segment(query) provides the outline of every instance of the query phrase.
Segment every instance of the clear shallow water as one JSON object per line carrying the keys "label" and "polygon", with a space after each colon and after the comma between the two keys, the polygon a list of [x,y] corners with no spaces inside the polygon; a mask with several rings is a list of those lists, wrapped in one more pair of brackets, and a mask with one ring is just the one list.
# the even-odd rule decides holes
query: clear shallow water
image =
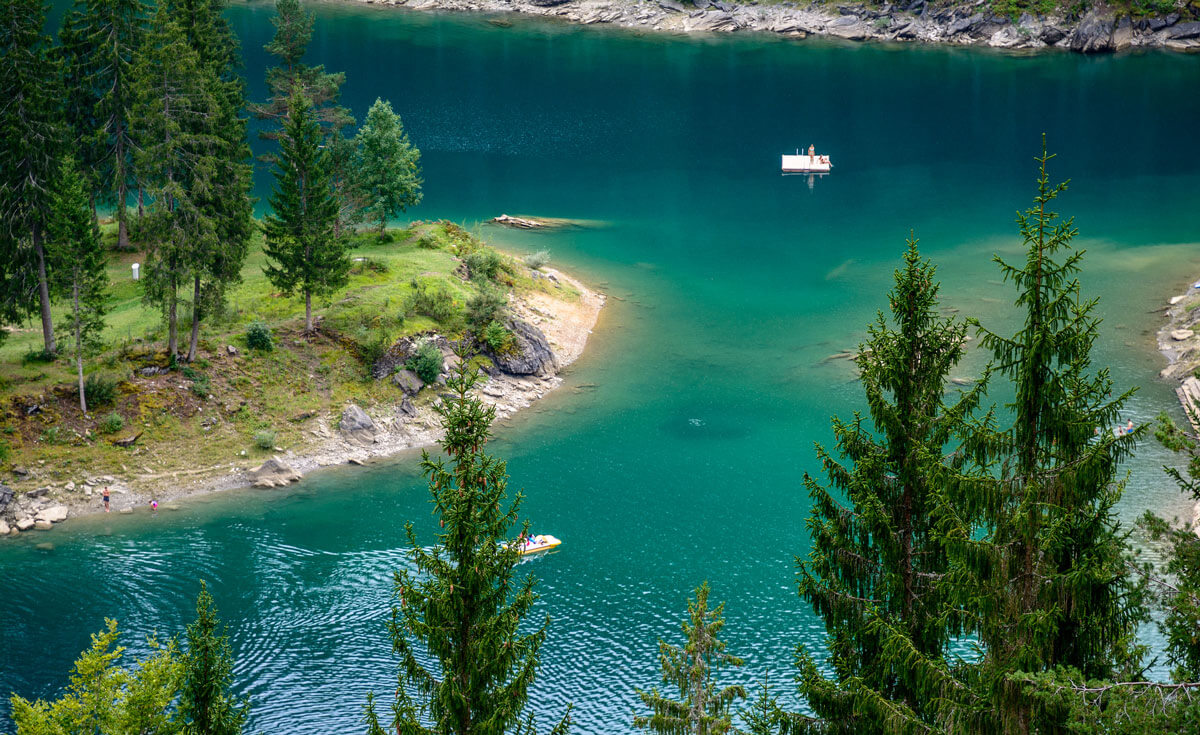
{"label": "clear shallow water", "polygon": [[[627,732],[637,686],[657,684],[656,641],[676,634],[689,592],[705,578],[726,604],[728,645],[749,664],[735,676],[750,684],[766,672],[787,691],[795,643],[819,643],[821,627],[794,594],[793,555],[808,553],[802,472],[817,470],[811,443],[829,440],[828,417],[863,407],[846,362],[823,359],[858,342],[885,295],[909,227],[940,266],[944,303],[996,326],[1007,325],[1013,293],[999,283],[991,253],[1017,254],[1013,214],[1031,200],[1038,135],[1049,133],[1057,175],[1074,180],[1059,209],[1075,215],[1088,256],[1085,289],[1103,297],[1104,330],[1097,362],[1112,367],[1119,386],[1140,385],[1129,416],[1141,421],[1175,405],[1171,392],[1153,378],[1162,364],[1151,348],[1156,306],[1200,274],[1200,172],[1187,147],[1200,114],[1200,58],[1157,54],[1090,59],[1069,55],[1014,57],[983,51],[789,42],[752,36],[684,39],[526,22],[499,29],[481,19],[322,4],[312,57],[348,74],[344,97],[360,118],[377,95],[391,99],[423,155],[426,201],[411,216],[474,223],[503,212],[596,219],[599,227],[554,234],[480,230],[512,251],[550,248],[555,261],[612,294],[598,329],[563,389],[499,430],[492,451],[508,459],[512,486],[526,492],[525,516],[566,541],[562,551],[526,566],[541,578],[539,611],[554,617],[534,700],[547,721],[573,700],[578,733]],[[182,511],[74,520],[53,532],[0,543],[0,691],[49,697],[105,616],[117,617],[132,647],[149,631],[176,632],[190,619],[198,576],[208,579],[234,640],[240,690],[252,697],[254,732],[356,732],[366,691],[391,692],[394,670],[383,625],[407,519],[430,539],[435,524],[412,456],[383,466],[322,472],[285,491],[228,493],[187,503]],[[1124,512],[1131,519],[1147,506],[1175,513],[1183,504],[1159,471],[1162,451],[1150,444],[1134,464]],[[270,7],[257,1],[230,11],[245,47],[252,91],[259,95]],[[812,142],[835,159],[835,173],[809,187],[804,177],[779,177],[777,154]]]}

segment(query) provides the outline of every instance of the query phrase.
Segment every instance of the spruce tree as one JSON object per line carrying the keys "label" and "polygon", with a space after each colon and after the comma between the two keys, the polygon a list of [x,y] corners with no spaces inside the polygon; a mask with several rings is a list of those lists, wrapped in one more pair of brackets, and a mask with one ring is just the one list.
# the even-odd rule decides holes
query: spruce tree
{"label": "spruce tree", "polygon": [[88,196],[83,178],[76,169],[72,158],[64,159],[53,194],[51,216],[48,229],[48,239],[52,246],[54,285],[57,295],[67,300],[70,307],[61,326],[73,337],[81,412],[88,412],[83,372],[84,357],[101,346],[100,336],[105,324],[108,278],[105,270],[106,260],[96,223],[91,213]]}
{"label": "spruce tree", "polygon": [[328,137],[326,145],[331,183],[338,206],[338,217],[335,223],[334,233],[337,238],[353,230],[363,219],[367,203],[356,168],[359,157],[359,149],[355,138],[346,138],[340,130],[334,132]]}
{"label": "spruce tree", "polygon": [[64,56],[64,75],[71,93],[67,95],[68,119],[73,131],[72,137],[80,166],[95,177],[94,185],[100,200],[112,204],[118,227],[118,248],[129,249],[127,205],[130,188],[135,185],[133,170],[134,133],[131,119],[135,96],[134,55],[143,37],[146,9],[141,0],[76,0],[60,31]]}
{"label": "spruce tree", "polygon": [[946,599],[938,584],[949,564],[935,533],[933,507],[940,489],[969,482],[961,443],[972,433],[967,419],[982,395],[983,383],[947,402],[951,373],[963,355],[967,324],[939,316],[935,267],[921,257],[912,236],[888,297],[891,324],[881,312],[856,356],[871,423],[856,413],[852,421],[832,420],[840,460],[818,445],[816,451],[829,479],[827,486],[806,474],[804,480],[813,502],[808,524],[813,542],[808,560],[798,560],[799,592],[825,621],[831,678],[825,678],[813,656],[801,645],[798,654],[800,692],[826,728],[840,731],[877,730],[899,710],[907,717],[930,722],[933,714],[924,699],[929,693],[901,655],[883,649],[879,626],[895,628],[919,654],[939,658],[951,637],[962,632],[952,617],[943,616]]}
{"label": "spruce tree", "polygon": [[411,206],[415,206],[421,200],[421,181],[419,177],[419,151],[411,145],[398,115],[394,113],[389,102],[378,98],[368,112],[367,116],[355,139],[358,150],[356,165],[358,186],[364,198],[366,215],[377,222],[379,234],[383,235],[388,219]]}
{"label": "spruce tree", "polygon": [[194,132],[206,143],[207,164],[212,169],[205,186],[195,188],[192,194],[198,208],[214,227],[215,238],[196,244],[187,263],[192,283],[192,321],[187,360],[192,362],[197,355],[200,323],[205,314],[223,308],[226,289],[239,281],[253,231],[252,204],[250,196],[252,168],[247,135],[245,84],[239,73],[241,66],[240,45],[223,13],[228,4],[225,0],[172,0],[172,9],[187,40],[207,74],[215,105],[215,114],[195,121],[200,125]]}
{"label": "spruce tree", "polygon": [[[278,59],[278,65],[267,68],[266,77],[268,100],[251,108],[256,118],[267,121],[268,125],[259,134],[262,139],[277,140],[286,135],[286,122],[290,101],[295,94],[301,94],[310,101],[314,116],[328,136],[355,122],[349,110],[337,104],[345,77],[344,73],[327,73],[323,65],[311,67],[301,63],[312,37],[315,15],[304,10],[297,0],[275,0],[276,13],[271,22],[276,30],[273,39],[264,48]],[[273,156],[267,154],[265,160],[273,160]]]}
{"label": "spruce tree", "polygon": [[686,641],[682,647],[659,640],[659,650],[663,684],[671,684],[678,693],[678,699],[672,699],[655,687],[648,691],[636,690],[642,702],[652,713],[648,715],[634,715],[634,726],[661,735],[720,735],[732,729],[731,707],[735,701],[747,697],[744,688],[739,685],[725,686],[718,691],[714,676],[724,666],[741,667],[744,661],[725,652],[726,644],[718,637],[724,625],[723,602],[710,610],[708,606],[709,586],[705,581],[695,592],[695,600],[688,600],[688,618],[681,625]]}
{"label": "spruce tree", "polygon": [[[529,688],[536,676],[549,621],[548,616],[529,633],[522,632],[536,598],[534,577],[515,572],[520,558],[517,544],[510,538],[521,503],[520,493],[507,504],[505,463],[483,452],[496,411],[471,395],[479,377],[464,359],[446,383],[451,395],[435,406],[446,433],[440,444],[449,461],[424,453],[422,463],[441,528],[432,547],[419,544],[412,522],[405,525],[413,567],[394,574],[394,594],[399,604],[393,607],[388,627],[394,651],[400,658],[392,720],[386,729],[381,723],[370,695],[365,718],[371,735],[395,732],[446,735],[495,735],[534,732],[533,714],[526,714]],[[569,710],[552,731],[565,734],[569,724]],[[419,645],[432,660],[432,666],[422,663]]]}
{"label": "spruce tree", "polygon": [[40,313],[45,354],[54,355],[57,351],[52,318],[45,237],[53,182],[58,173],[57,157],[63,131],[59,127],[61,94],[58,84],[58,64],[48,36],[43,31],[47,11],[40,0],[6,0],[0,4],[0,239],[5,240],[6,260],[0,302],[9,319],[15,314]]}
{"label": "spruce tree", "polygon": [[1077,277],[1083,252],[1070,247],[1076,232],[1072,219],[1062,220],[1047,207],[1067,186],[1050,184],[1044,140],[1034,206],[1017,216],[1027,256],[1019,266],[996,259],[1006,279],[1016,286],[1024,323],[1011,338],[980,328],[983,346],[994,354],[994,372],[1011,380],[1015,396],[1009,405],[1012,425],[985,438],[984,450],[998,465],[997,478],[947,500],[939,512],[939,533],[945,542],[951,566],[942,583],[952,608],[965,612],[983,653],[980,661],[953,666],[927,659],[926,676],[939,687],[939,722],[948,733],[1019,733],[1061,731],[1073,715],[1062,700],[1040,695],[1032,682],[1063,678],[1086,681],[1140,675],[1140,650],[1133,639],[1138,623],[1145,619],[1142,586],[1130,570],[1126,537],[1113,511],[1123,488],[1118,466],[1130,453],[1142,430],[1118,437],[1112,432],[1129,392],[1110,398],[1113,388],[1107,369],[1094,369],[1090,358],[1100,321],[1093,313],[1096,301],[1082,299]]}
{"label": "spruce tree", "polygon": [[345,241],[336,234],[339,211],[328,171],[328,155],[321,150],[321,131],[307,99],[298,94],[293,99],[283,135],[280,139],[281,152],[277,161],[276,186],[270,201],[272,213],[264,219],[265,253],[269,262],[265,269],[268,280],[287,295],[299,291],[305,300],[305,331],[312,332],[312,297],[330,294],[347,283],[350,260]]}
{"label": "spruce tree", "polygon": [[234,697],[229,690],[233,677],[233,653],[228,641],[227,629],[220,623],[214,603],[205,583],[201,581],[196,607],[196,618],[186,629],[186,649],[182,656],[182,669],[177,721],[187,735],[240,735],[248,716],[248,703]]}

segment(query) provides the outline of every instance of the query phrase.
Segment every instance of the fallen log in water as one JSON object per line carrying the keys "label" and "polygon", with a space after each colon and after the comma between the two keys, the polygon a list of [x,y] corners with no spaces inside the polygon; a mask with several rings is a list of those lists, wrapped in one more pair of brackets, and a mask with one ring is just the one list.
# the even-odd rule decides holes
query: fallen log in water
{"label": "fallen log in water", "polygon": [[521,229],[536,229],[548,226],[547,223],[534,219],[510,216],[505,213],[491,220],[495,223]]}

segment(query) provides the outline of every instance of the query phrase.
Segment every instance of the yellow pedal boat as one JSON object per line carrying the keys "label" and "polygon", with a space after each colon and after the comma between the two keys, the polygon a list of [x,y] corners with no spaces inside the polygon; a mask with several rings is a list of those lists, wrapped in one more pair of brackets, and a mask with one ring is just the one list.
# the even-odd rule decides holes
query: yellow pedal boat
{"label": "yellow pedal boat", "polygon": [[562,544],[561,540],[551,535],[545,534],[533,535],[521,541],[517,542],[519,546],[519,552],[522,556],[550,550],[556,548]]}

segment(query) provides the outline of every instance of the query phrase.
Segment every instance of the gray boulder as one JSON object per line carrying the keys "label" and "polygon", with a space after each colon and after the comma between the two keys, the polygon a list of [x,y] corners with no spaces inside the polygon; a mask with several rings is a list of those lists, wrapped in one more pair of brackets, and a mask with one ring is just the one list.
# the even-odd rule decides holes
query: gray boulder
{"label": "gray boulder", "polygon": [[1088,13],[1068,38],[1067,43],[1072,50],[1083,53],[1102,53],[1114,51],[1113,39],[1114,23],[1112,15],[1106,15],[1097,9]]}
{"label": "gray boulder", "polygon": [[273,457],[249,473],[253,487],[264,488],[281,487],[301,479],[302,475],[289,465],[277,457]]}
{"label": "gray boulder", "polygon": [[24,493],[25,497],[32,499],[43,497],[49,492],[50,488],[48,487],[41,487],[36,489],[28,491]]}
{"label": "gray boulder", "polygon": [[376,427],[373,421],[361,408],[354,404],[350,404],[344,411],[340,421],[339,427],[347,439],[362,444],[369,444],[375,442]]}
{"label": "gray boulder", "polygon": [[52,523],[57,523],[66,520],[68,513],[68,508],[64,505],[54,505],[41,510],[36,515],[35,520],[40,521],[46,521]]}
{"label": "gray boulder", "polygon": [[1175,25],[1167,34],[1169,38],[1178,40],[1200,38],[1200,21],[1194,21]]}
{"label": "gray boulder", "polygon": [[4,520],[0,519],[0,536],[4,536],[9,534],[11,530],[8,524]]}
{"label": "gray boulder", "polygon": [[548,344],[544,334],[536,327],[522,320],[512,319],[507,326],[514,336],[515,342],[514,349],[504,354],[488,353],[489,357],[499,369],[506,373],[514,375],[539,375],[556,372],[558,367],[556,359]]}
{"label": "gray boulder", "polygon": [[1054,45],[1060,42],[1066,35],[1065,31],[1054,26],[1047,25],[1043,27],[1041,31],[1038,35],[1039,40],[1048,45]]}
{"label": "gray boulder", "polygon": [[393,383],[407,395],[411,396],[417,394],[423,385],[423,382],[417,374],[407,369],[401,369],[394,374],[392,378]]}
{"label": "gray boulder", "polygon": [[413,418],[417,416],[417,411],[414,405],[406,396],[401,402],[397,408],[397,412],[403,417],[408,418]]}
{"label": "gray boulder", "polygon": [[682,4],[676,0],[658,0],[658,5],[663,9],[680,13],[684,12],[684,8]]}
{"label": "gray boulder", "polygon": [[22,531],[26,531],[33,528],[35,522],[33,518],[27,516],[17,520],[16,525],[17,530]]}
{"label": "gray boulder", "polygon": [[955,35],[966,32],[970,30],[977,25],[983,22],[985,16],[981,13],[975,13],[969,17],[958,20],[950,24],[947,30],[949,35]]}
{"label": "gray boulder", "polygon": [[0,512],[3,512],[8,505],[12,502],[14,495],[13,489],[6,485],[0,484]]}

